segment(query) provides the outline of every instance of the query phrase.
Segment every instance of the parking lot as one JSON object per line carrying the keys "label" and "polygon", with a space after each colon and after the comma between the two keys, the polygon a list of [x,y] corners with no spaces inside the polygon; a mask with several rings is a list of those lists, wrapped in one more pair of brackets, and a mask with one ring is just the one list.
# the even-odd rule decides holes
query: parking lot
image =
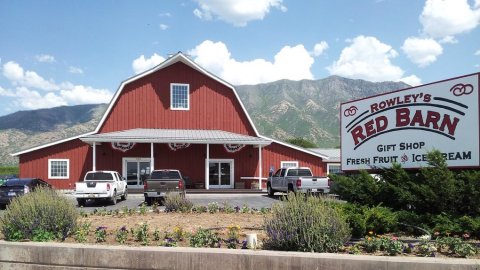
{"label": "parking lot", "polygon": [[[261,209],[263,207],[271,208],[273,204],[280,201],[278,195],[272,198],[267,196],[266,194],[187,194],[186,198],[191,201],[195,205],[208,205],[209,203],[216,202],[221,206],[222,204],[226,203],[233,207],[237,206],[241,207],[245,205],[251,208]],[[144,202],[144,198],[143,194],[129,194],[127,200],[123,201],[118,201],[116,205],[110,205],[109,203],[101,201],[88,201],[85,207],[81,210],[89,212],[94,210],[100,207],[104,207],[108,210],[122,209],[123,207],[134,208],[138,207]],[[67,194],[66,196],[71,200],[72,204],[76,205],[76,199],[71,195]]]}
{"label": "parking lot", "polygon": [[[195,205],[203,205],[205,206],[213,202],[217,202],[221,207],[223,203],[226,203],[233,207],[237,206],[241,207],[245,205],[251,208],[261,209],[263,207],[271,208],[274,203],[280,202],[280,196],[276,196],[272,198],[263,193],[249,194],[213,194],[187,194],[186,198],[191,201]],[[101,201],[96,202],[92,201],[88,201],[85,207],[78,207],[76,200],[71,194],[65,194],[72,204],[76,206],[80,210],[88,212],[92,212],[96,209],[105,207],[108,210],[123,209],[121,208],[127,207],[130,209],[138,207],[144,202],[143,194],[129,194],[127,200],[123,201],[118,200],[117,205],[112,205],[107,202]],[[0,215],[1,215],[4,210],[0,210]],[[162,205],[160,209],[164,208]]]}

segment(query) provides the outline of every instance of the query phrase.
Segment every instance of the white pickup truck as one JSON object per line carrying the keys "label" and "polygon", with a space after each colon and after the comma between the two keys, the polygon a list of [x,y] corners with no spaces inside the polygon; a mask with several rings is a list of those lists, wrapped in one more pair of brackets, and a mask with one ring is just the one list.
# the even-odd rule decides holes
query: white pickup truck
{"label": "white pickup truck", "polygon": [[127,199],[128,192],[126,180],[125,182],[118,172],[114,171],[90,171],[85,174],[84,181],[75,183],[75,189],[73,194],[77,201],[79,206],[85,206],[86,200],[106,200],[114,205],[117,203],[118,196],[123,200]]}
{"label": "white pickup truck", "polygon": [[316,193],[330,193],[331,180],[327,177],[323,177],[313,176],[310,168],[306,167],[290,167],[288,168],[281,168],[274,174],[269,177],[267,183],[267,191],[269,196],[273,196],[276,191],[287,192]]}

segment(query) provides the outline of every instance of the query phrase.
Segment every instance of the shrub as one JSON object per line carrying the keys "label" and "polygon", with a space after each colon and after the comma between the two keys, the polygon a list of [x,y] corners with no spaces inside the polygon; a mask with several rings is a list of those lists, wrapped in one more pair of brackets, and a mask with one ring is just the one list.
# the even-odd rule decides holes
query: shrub
{"label": "shrub", "polygon": [[331,205],[338,208],[342,211],[351,230],[352,237],[359,238],[363,237],[366,233],[366,222],[364,212],[366,207],[355,204],[347,203],[340,204],[333,202]]}
{"label": "shrub", "polygon": [[148,236],[149,238],[149,233],[148,224],[146,223],[142,223],[139,228],[135,229],[134,233],[135,239],[136,241],[141,242],[142,245],[148,245],[149,241]]}
{"label": "shrub", "polygon": [[212,247],[212,249],[215,245],[219,245],[221,239],[217,236],[217,234],[212,232],[212,231],[200,228],[196,231],[196,232],[191,234],[189,237],[189,243],[190,247]]}
{"label": "shrub", "polygon": [[378,195],[380,191],[380,182],[373,177],[365,171],[361,171],[360,174],[356,175],[343,176],[341,175],[331,175],[334,184],[332,185],[331,193],[335,193],[345,200],[352,203],[359,203],[359,204],[372,206],[378,204],[377,199]]}
{"label": "shrub", "polygon": [[[33,240],[34,236],[38,239],[45,240],[45,236],[63,240],[67,237],[75,232],[77,225],[78,212],[76,210],[74,205],[65,197],[61,195],[54,190],[47,188],[38,188],[33,192],[28,193],[23,196],[13,199],[0,219],[1,230],[6,240],[11,241],[15,241],[23,239],[28,239]],[[42,236],[37,235],[42,233]]]}
{"label": "shrub", "polygon": [[126,226],[122,226],[116,233],[115,238],[118,243],[123,244],[127,241],[128,235],[128,230]]}
{"label": "shrub", "polygon": [[423,215],[419,215],[411,211],[402,210],[402,211],[395,212],[399,226],[398,227],[399,230],[408,234],[418,236],[427,234],[428,227],[426,224],[426,217]]}
{"label": "shrub", "polygon": [[165,198],[164,204],[165,206],[165,211],[168,212],[189,212],[191,211],[193,207],[193,203],[187,199],[175,193],[168,193]]}
{"label": "shrub", "polygon": [[95,233],[95,239],[97,243],[104,242],[106,241],[107,234],[106,229],[108,228],[104,226],[100,226],[96,228]]}
{"label": "shrub", "polygon": [[385,207],[378,206],[366,209],[365,213],[366,223],[367,230],[372,231],[377,234],[382,234],[390,232],[395,231],[397,224],[397,219],[395,213],[391,211],[391,209]]}
{"label": "shrub", "polygon": [[264,248],[267,249],[293,251],[325,252],[337,252],[350,237],[350,230],[341,212],[337,209],[329,205],[317,197],[308,195],[290,193],[286,198],[286,202],[282,204],[277,204],[273,205],[271,215],[265,217],[264,227],[266,231],[267,237],[264,243]]}
{"label": "shrub", "polygon": [[78,226],[74,234],[74,238],[77,242],[82,243],[86,242],[87,240],[87,236],[89,235],[91,223],[87,222],[85,222],[81,224]]}

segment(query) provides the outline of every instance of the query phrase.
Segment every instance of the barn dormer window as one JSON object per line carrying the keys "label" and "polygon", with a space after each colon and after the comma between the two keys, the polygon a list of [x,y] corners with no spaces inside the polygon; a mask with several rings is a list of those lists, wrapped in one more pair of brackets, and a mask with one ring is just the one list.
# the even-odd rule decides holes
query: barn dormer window
{"label": "barn dormer window", "polygon": [[170,92],[171,100],[171,109],[174,110],[189,110],[189,84],[183,84],[173,83],[169,86],[171,86]]}

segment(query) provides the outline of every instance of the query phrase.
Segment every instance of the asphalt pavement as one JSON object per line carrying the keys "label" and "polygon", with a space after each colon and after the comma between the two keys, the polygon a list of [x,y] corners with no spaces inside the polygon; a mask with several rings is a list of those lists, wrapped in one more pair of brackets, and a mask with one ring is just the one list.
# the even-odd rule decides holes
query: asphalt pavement
{"label": "asphalt pavement", "polygon": [[[187,192],[186,198],[191,201],[195,205],[199,206],[201,205],[206,206],[210,203],[215,202],[221,207],[225,203],[233,207],[240,207],[247,206],[250,208],[260,209],[264,207],[271,208],[274,203],[280,202],[280,196],[268,197],[265,193],[247,194],[217,194],[213,193],[203,194],[188,194]],[[112,205],[106,201],[88,201],[84,207],[77,207],[82,210],[88,212],[95,211],[95,209],[104,208],[108,211],[109,210],[121,209],[127,207],[130,209],[141,206],[144,202],[144,198],[143,194],[129,194],[127,200],[124,201],[118,200],[116,205]],[[76,199],[70,194],[66,194],[67,198],[75,205],[77,205]],[[160,209],[165,208],[161,206]]]}

